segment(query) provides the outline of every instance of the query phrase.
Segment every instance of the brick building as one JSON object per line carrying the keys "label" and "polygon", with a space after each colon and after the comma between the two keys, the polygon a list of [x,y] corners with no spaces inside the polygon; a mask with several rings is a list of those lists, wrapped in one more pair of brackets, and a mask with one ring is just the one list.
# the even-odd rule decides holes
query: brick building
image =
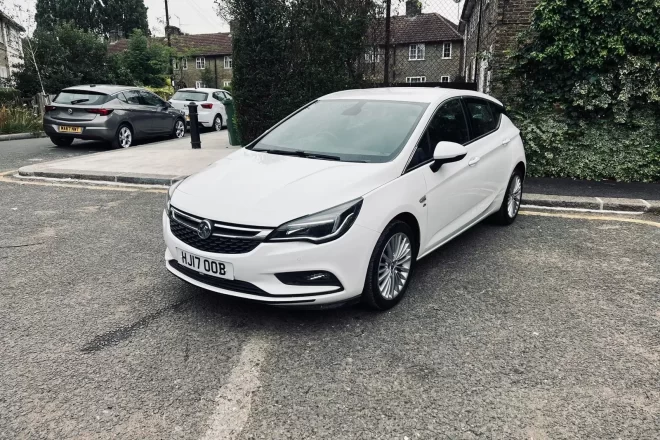
{"label": "brick building", "polygon": [[[231,33],[221,33],[185,35],[178,33],[171,35],[171,44],[176,55],[173,61],[174,80],[176,88],[187,87],[203,87],[222,88],[230,85],[233,73]],[[128,46],[128,39],[122,39],[110,44],[108,49],[110,53],[119,53],[126,50]],[[202,74],[204,70],[208,70],[207,76],[212,80],[204,82]],[[162,45],[167,43],[166,38],[156,38]]]}
{"label": "brick building", "polygon": [[[390,58],[390,83],[440,82],[452,82],[462,80],[461,65],[463,38],[456,25],[438,13],[423,13],[419,2],[409,0],[406,4],[406,15],[391,17]],[[365,72],[367,77],[377,82],[382,82],[384,78],[384,64],[385,40],[383,23],[379,23],[377,30],[372,38],[375,42],[374,46],[367,49],[365,56]]]}
{"label": "brick building", "polygon": [[478,90],[488,93],[492,92],[498,95],[502,95],[504,91],[497,89],[497,78],[506,62],[506,51],[514,47],[515,41],[518,34],[529,27],[533,12],[539,0],[466,0],[462,12],[459,28],[464,40],[463,71],[467,81],[478,81]]}

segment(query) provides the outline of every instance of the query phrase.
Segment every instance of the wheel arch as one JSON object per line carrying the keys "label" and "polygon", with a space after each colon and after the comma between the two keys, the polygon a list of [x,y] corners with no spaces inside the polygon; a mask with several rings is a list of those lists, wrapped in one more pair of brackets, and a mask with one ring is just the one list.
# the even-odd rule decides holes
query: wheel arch
{"label": "wheel arch", "polygon": [[416,243],[418,252],[421,245],[421,232],[420,225],[415,215],[409,212],[405,211],[397,215],[392,219],[390,223],[397,221],[401,221],[407,224],[412,229],[415,236],[414,238]]}
{"label": "wheel arch", "polygon": [[526,173],[526,166],[524,162],[520,161],[515,167],[513,171],[516,172],[516,171],[520,171],[522,174],[523,180],[525,179]]}

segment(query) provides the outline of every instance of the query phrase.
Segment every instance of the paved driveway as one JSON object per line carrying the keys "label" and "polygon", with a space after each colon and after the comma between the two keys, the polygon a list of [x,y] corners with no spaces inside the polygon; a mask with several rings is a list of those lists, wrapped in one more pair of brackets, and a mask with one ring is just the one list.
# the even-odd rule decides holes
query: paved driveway
{"label": "paved driveway", "polygon": [[656,439],[660,430],[660,230],[657,217],[630,217],[637,222],[524,215],[509,229],[482,224],[422,261],[407,298],[394,310],[378,315],[358,306],[317,312],[282,310],[219,297],[174,279],[163,267],[160,216],[166,197],[162,192],[0,183],[0,438],[169,439],[440,439]]}

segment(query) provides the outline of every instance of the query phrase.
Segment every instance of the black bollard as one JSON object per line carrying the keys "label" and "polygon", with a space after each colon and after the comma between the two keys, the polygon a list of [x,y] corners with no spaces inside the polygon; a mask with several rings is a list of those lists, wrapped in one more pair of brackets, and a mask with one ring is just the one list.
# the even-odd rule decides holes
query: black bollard
{"label": "black bollard", "polygon": [[201,144],[198,121],[198,107],[195,102],[191,102],[188,104],[190,121],[190,125],[191,141],[192,149],[201,149]]}

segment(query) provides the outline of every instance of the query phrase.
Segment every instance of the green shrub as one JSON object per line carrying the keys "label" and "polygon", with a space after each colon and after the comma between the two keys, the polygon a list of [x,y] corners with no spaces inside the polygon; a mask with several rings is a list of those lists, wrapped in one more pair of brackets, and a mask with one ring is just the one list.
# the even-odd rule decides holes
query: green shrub
{"label": "green shrub", "polygon": [[31,109],[26,107],[4,107],[0,107],[0,134],[29,133],[42,131],[42,118]]}
{"label": "green shrub", "polygon": [[621,181],[660,181],[660,118],[648,111],[631,113],[631,122],[624,124],[615,122],[611,119],[594,119],[590,120],[569,118],[563,114],[554,112],[527,112],[513,113],[512,117],[519,128],[525,144],[528,163],[529,174],[533,176],[566,177],[595,180],[610,179]]}
{"label": "green shrub", "polygon": [[15,105],[19,102],[21,95],[20,91],[15,89],[3,88],[0,91],[0,106],[4,106]]}

